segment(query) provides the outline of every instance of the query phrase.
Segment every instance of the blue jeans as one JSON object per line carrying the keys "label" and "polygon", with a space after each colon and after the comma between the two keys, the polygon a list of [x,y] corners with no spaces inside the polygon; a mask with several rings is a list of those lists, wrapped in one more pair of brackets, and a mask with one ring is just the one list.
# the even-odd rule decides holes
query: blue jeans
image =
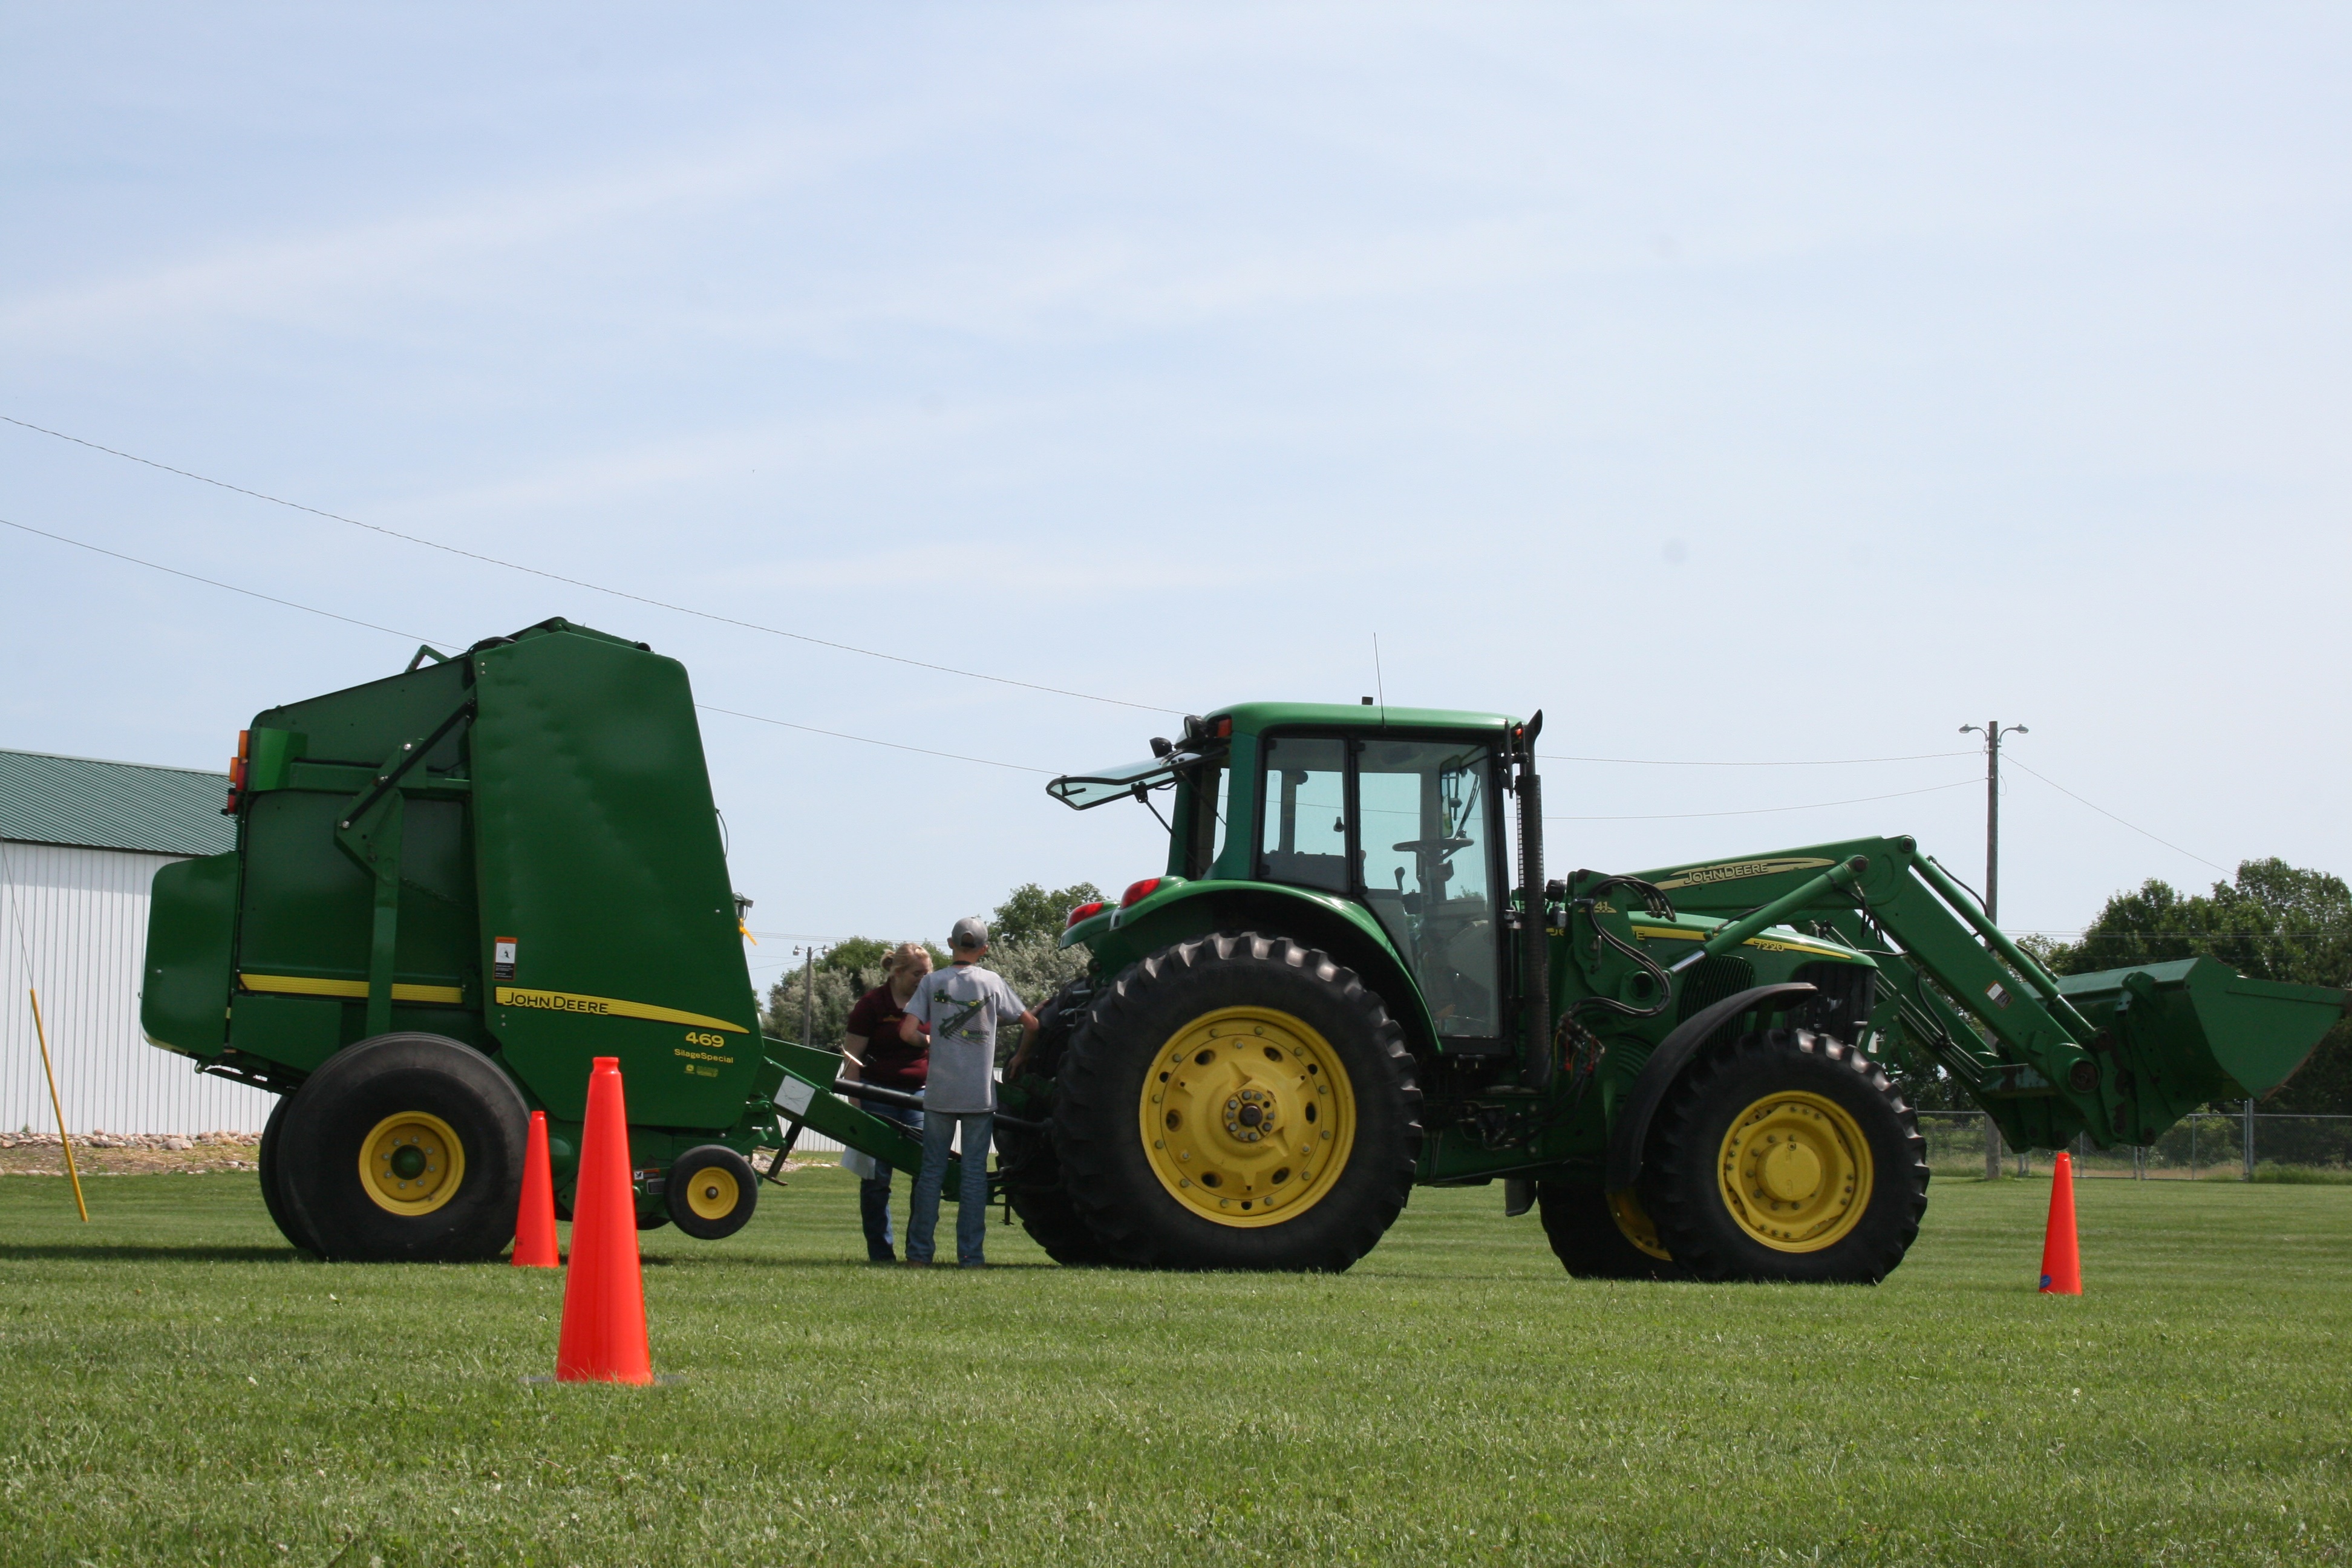
{"label": "blue jeans", "polygon": [[983,1246],[987,1215],[987,1168],[992,1139],[992,1112],[962,1114],[931,1111],[924,1118],[922,1158],[912,1197],[906,1253],[909,1261],[929,1263],[933,1258],[935,1230],[951,1141],[959,1125],[962,1131],[961,1180],[957,1223],[958,1262],[968,1267],[984,1263]]}
{"label": "blue jeans", "polygon": [[[861,1182],[859,1196],[861,1218],[870,1262],[895,1261],[894,1243],[889,1209],[893,1167],[877,1161],[876,1176]],[[914,1108],[877,1100],[859,1101],[870,1115],[899,1123],[919,1135],[923,1126],[923,1113]]]}

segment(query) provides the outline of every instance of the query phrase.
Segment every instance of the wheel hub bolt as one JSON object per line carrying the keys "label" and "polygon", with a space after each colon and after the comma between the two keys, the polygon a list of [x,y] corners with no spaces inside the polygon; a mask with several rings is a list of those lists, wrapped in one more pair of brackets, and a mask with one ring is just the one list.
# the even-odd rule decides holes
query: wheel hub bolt
{"label": "wheel hub bolt", "polygon": [[1228,1099],[1226,1122],[1228,1133],[1240,1142],[1256,1142],[1274,1129],[1276,1119],[1276,1107],[1272,1093],[1252,1088]]}

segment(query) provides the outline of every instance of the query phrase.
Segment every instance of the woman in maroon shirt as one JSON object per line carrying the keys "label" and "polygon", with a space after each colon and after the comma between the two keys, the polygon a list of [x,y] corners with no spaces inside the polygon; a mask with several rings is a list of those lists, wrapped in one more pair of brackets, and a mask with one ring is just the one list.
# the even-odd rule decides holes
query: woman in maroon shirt
{"label": "woman in maroon shirt", "polygon": [[[846,1022],[843,1079],[912,1093],[921,1091],[927,1080],[928,1041],[910,1045],[901,1042],[899,1026],[916,986],[933,966],[929,952],[919,942],[908,942],[892,950],[885,961],[885,983],[864,994],[855,1005]],[[874,1175],[860,1184],[860,1210],[870,1262],[896,1262],[889,1207],[892,1167],[877,1162]],[[860,1101],[868,1113],[902,1123],[919,1138],[923,1120],[919,1110],[879,1100]]]}

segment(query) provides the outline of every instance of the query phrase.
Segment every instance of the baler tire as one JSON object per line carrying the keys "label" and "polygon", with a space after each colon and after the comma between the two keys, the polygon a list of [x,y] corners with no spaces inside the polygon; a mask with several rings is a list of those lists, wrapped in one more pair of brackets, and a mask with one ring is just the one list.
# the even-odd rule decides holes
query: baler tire
{"label": "baler tire", "polygon": [[[1807,1029],[1773,1029],[1747,1035],[1695,1060],[1670,1089],[1654,1121],[1638,1192],[1664,1245],[1680,1266],[1698,1279],[1874,1284],[1899,1265],[1916,1234],[1927,1203],[1928,1169],[1915,1112],[1880,1066],[1864,1053],[1832,1037]],[[1867,1156],[1869,1192],[1852,1219],[1838,1218],[1826,1241],[1769,1245],[1733,1212],[1725,1192],[1727,1142],[1736,1120],[1775,1098],[1790,1096],[1822,1103],[1849,1120]]]}
{"label": "baler tire", "polygon": [[[1172,945],[1131,964],[1099,993],[1062,1062],[1053,1130],[1066,1193],[1112,1261],[1129,1268],[1343,1272],[1377,1244],[1409,1199],[1422,1142],[1421,1095],[1402,1029],[1355,972],[1287,938],[1223,931]],[[1179,1200],[1154,1167],[1140,1128],[1147,1079],[1171,1042],[1213,1015],[1227,1010],[1284,1017],[1304,1026],[1345,1077],[1352,1133],[1315,1198],[1272,1220],[1223,1223]]]}
{"label": "baler tire", "polygon": [[[719,1143],[691,1147],[673,1162],[665,1184],[665,1200],[668,1215],[685,1234],[705,1241],[721,1239],[740,1230],[751,1218],[757,1205],[759,1180],[750,1163],[735,1151]],[[697,1188],[696,1180],[713,1171],[723,1172],[724,1181],[714,1176]],[[697,1207],[697,1197],[703,1198],[703,1207]]]}
{"label": "baler tire", "polygon": [[1537,1199],[1540,1219],[1551,1248],[1570,1276],[1581,1279],[1655,1280],[1685,1278],[1681,1269],[1643,1251],[1625,1237],[1610,1210],[1607,1197],[1598,1186],[1578,1186],[1563,1182],[1547,1181],[1538,1184]]}
{"label": "baler tire", "polygon": [[[278,1144],[282,1195],[298,1226],[316,1241],[319,1254],[340,1261],[471,1261],[496,1258],[512,1237],[519,1204],[529,1119],[528,1108],[513,1082],[482,1053],[456,1040],[422,1033],[395,1033],[365,1039],[339,1053],[310,1076],[289,1105]],[[454,1190],[427,1207],[404,1213],[371,1195],[359,1172],[369,1145],[404,1119],[446,1129],[457,1144]]]}
{"label": "baler tire", "polygon": [[268,1214],[283,1237],[299,1250],[317,1255],[319,1248],[298,1226],[289,1204],[281,1192],[282,1166],[278,1157],[278,1140],[293,1095],[281,1095],[265,1124],[257,1156],[258,1182]]}

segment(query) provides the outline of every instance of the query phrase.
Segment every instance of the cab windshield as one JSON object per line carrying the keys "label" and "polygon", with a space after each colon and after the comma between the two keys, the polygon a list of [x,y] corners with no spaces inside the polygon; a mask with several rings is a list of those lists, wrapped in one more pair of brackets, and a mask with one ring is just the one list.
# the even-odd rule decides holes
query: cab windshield
{"label": "cab windshield", "polygon": [[1447,1037],[1490,1037],[1499,1033],[1494,851],[1491,752],[1486,746],[1441,742],[1379,740],[1360,742],[1356,761],[1363,897],[1419,975],[1437,1031]]}

